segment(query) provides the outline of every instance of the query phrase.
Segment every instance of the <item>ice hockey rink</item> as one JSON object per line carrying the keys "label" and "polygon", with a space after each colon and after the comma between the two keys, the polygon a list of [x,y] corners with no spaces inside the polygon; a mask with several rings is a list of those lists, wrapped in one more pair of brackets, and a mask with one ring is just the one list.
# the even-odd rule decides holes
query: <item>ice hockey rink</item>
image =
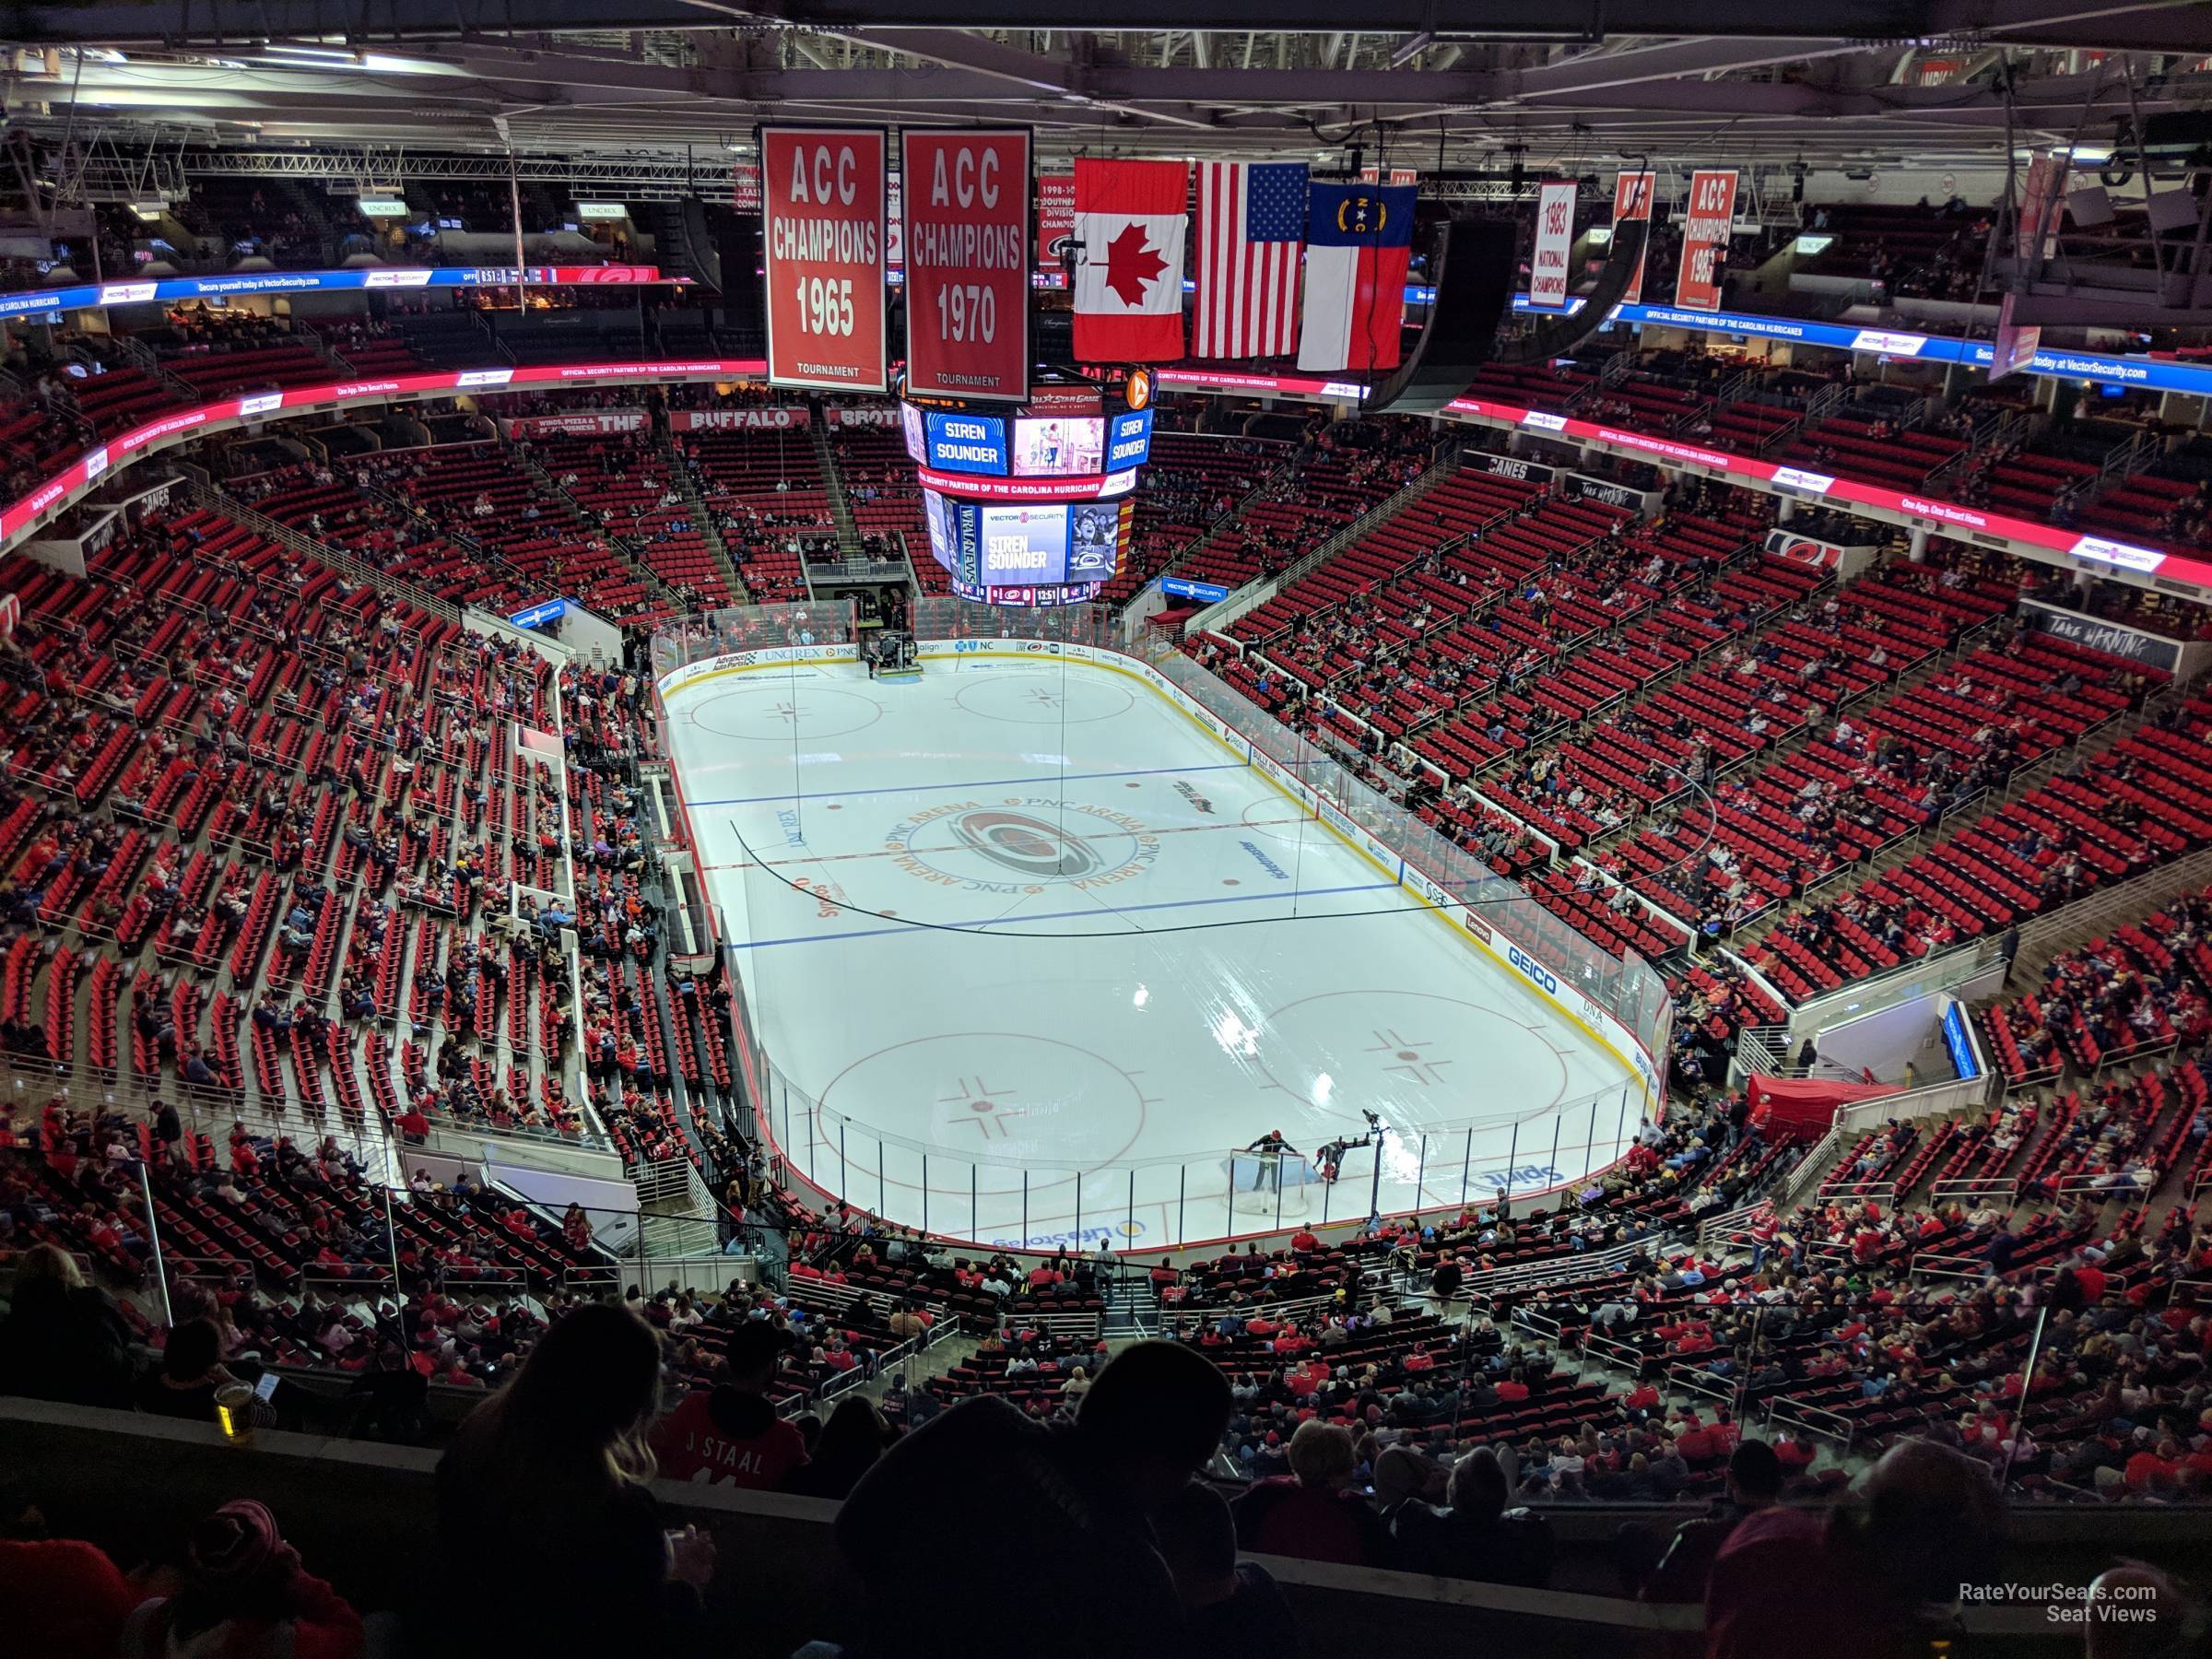
{"label": "ice hockey rink", "polygon": [[[666,696],[668,746],[703,868],[770,1068],[768,1128],[796,1172],[859,1207],[955,1239],[1038,1248],[1064,1241],[1131,1250],[1270,1230],[1281,1220],[1339,1220],[1547,1189],[1614,1161],[1636,1133],[1643,1097],[1628,1059],[1550,1004],[1140,677],[1100,665],[936,647],[918,679],[877,682],[846,662],[725,670],[679,686]],[[1231,1154],[1274,1129],[1302,1153],[1367,1133],[1364,1109],[1389,1127],[1381,1150],[1351,1149],[1331,1186],[1285,1159],[1277,1191],[1243,1192],[1267,1176]]]}

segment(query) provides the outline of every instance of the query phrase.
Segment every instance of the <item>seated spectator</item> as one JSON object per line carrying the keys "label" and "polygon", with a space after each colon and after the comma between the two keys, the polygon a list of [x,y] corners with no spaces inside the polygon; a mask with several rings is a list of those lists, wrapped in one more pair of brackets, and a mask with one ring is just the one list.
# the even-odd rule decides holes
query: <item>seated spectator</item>
{"label": "seated spectator", "polygon": [[875,1403],[850,1394],[837,1405],[824,1427],[811,1459],[784,1483],[784,1488],[797,1494],[841,1500],[880,1457],[893,1437],[888,1423]]}
{"label": "seated spectator", "polygon": [[296,1550],[283,1542],[272,1513],[258,1501],[241,1500],[224,1504],[192,1528],[181,1587],[173,1596],[142,1603],[129,1618],[118,1650],[124,1659],[179,1659],[184,1655],[229,1656],[287,1653],[298,1659],[355,1659],[362,1651],[361,1618],[328,1583],[303,1571]]}
{"label": "seated spectator", "polygon": [[[715,1561],[712,1540],[690,1528],[671,1535],[647,1485],[655,1469],[646,1438],[660,1379],[660,1342],[636,1315],[611,1304],[594,1304],[569,1313],[548,1327],[512,1382],[473,1410],[438,1466],[439,1538],[442,1555],[511,1592],[500,1599],[500,1645],[517,1653],[663,1653],[696,1618]],[[485,1651],[478,1621],[457,1616],[440,1592],[418,1622],[418,1636],[427,1653],[477,1655]]]}
{"label": "seated spectator", "polygon": [[389,1442],[406,1444],[420,1443],[426,1425],[425,1411],[429,1390],[429,1379],[408,1360],[403,1349],[394,1343],[382,1346],[369,1367],[356,1378],[347,1397],[360,1402],[353,1425],[353,1433]]}
{"label": "seated spectator", "polygon": [[1540,1589],[1550,1577],[1554,1546],[1548,1524],[1524,1508],[1507,1512],[1508,1479],[1496,1453],[1480,1447],[1459,1460],[1453,1469],[1447,1489],[1448,1505],[1442,1511],[1418,1501],[1402,1504],[1394,1516],[1393,1531],[1400,1567],[1408,1571]]}
{"label": "seated spectator", "polygon": [[[1444,1494],[1443,1472],[1430,1456],[1407,1445],[1394,1445],[1384,1450],[1375,1461],[1373,1475],[1374,1507],[1385,1529],[1391,1528],[1396,1512],[1406,1504],[1423,1502]],[[1397,1552],[1394,1538],[1392,1552],[1394,1565]]]}
{"label": "seated spectator", "polygon": [[41,1659],[114,1659],[125,1619],[144,1597],[101,1548],[90,1542],[49,1537],[44,1515],[20,1488],[0,1488],[0,1630],[7,1631],[12,1652],[39,1655]]}
{"label": "seated spectator", "polygon": [[1389,1537],[1361,1493],[1349,1486],[1357,1463],[1355,1443],[1349,1429],[1312,1418],[1299,1425],[1288,1445],[1291,1476],[1260,1480],[1230,1504],[1240,1547],[1255,1552],[1353,1565],[1385,1565],[1390,1558]]}
{"label": "seated spectator", "polygon": [[1783,1467],[1772,1448],[1757,1440],[1740,1442],[1730,1456],[1726,1478],[1726,1499],[1710,1515],[1682,1524],[1641,1593],[1645,1600],[1667,1602],[1702,1602],[1713,1559],[1738,1524],[1748,1515],[1772,1506],[1780,1495]]}
{"label": "seated spectator", "polygon": [[[148,1375],[138,1391],[138,1406],[146,1412],[208,1424],[215,1422],[217,1391],[239,1381],[220,1362],[221,1337],[216,1324],[207,1319],[192,1319],[171,1328],[168,1334],[159,1368]],[[256,1400],[251,1404],[255,1426],[270,1426],[276,1419],[264,1403]]]}
{"label": "seated spectator", "polygon": [[1036,1423],[998,1394],[969,1397],[899,1442],[856,1486],[835,1524],[838,1547],[869,1590],[867,1659],[1033,1659],[1044,1630],[1079,1632],[1083,1646],[1104,1654],[1192,1655],[1175,1583],[1154,1542],[1149,1517],[1208,1462],[1230,1418],[1232,1399],[1226,1377],[1201,1354],[1171,1343],[1147,1340],[1122,1351],[1096,1377],[1069,1428]]}
{"label": "seated spectator", "polygon": [[729,1337],[720,1375],[711,1391],[692,1394],[653,1428],[653,1448],[666,1478],[756,1489],[782,1489],[807,1463],[807,1450],[796,1426],[780,1418],[766,1394],[786,1345],[783,1332],[762,1319],[740,1325]]}
{"label": "seated spectator", "polygon": [[132,1379],[128,1327],[101,1290],[85,1284],[75,1259],[53,1243],[40,1243],[24,1252],[17,1263],[9,1316],[0,1322],[0,1394],[91,1406],[126,1408],[131,1401]]}
{"label": "seated spectator", "polygon": [[2000,1516],[1994,1488],[1982,1465],[1927,1441],[1907,1441],[1891,1447],[1862,1480],[1858,1503],[1823,1514],[1772,1506],[1736,1525],[1715,1557],[1707,1591],[1706,1659],[1766,1659],[1781,1652],[1800,1659],[1897,1659],[1926,1652],[1928,1630],[1922,1621],[1928,1605],[1953,1602],[1960,1584],[1988,1578],[1987,1557]]}
{"label": "seated spectator", "polygon": [[1237,1539],[1230,1505],[1211,1487],[1190,1481],[1153,1515],[1154,1528],[1182,1606],[1190,1649],[1211,1659],[1283,1659],[1299,1652],[1295,1619],[1273,1577],[1255,1562],[1239,1562]]}

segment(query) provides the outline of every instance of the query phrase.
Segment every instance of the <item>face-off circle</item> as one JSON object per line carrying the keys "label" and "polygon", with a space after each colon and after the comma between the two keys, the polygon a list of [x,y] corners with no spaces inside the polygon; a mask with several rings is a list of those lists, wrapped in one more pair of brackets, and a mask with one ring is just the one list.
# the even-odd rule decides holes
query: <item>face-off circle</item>
{"label": "face-off circle", "polygon": [[[872,1169],[877,1160],[853,1141],[872,1119],[889,1116],[880,1102],[898,1102],[900,1141],[925,1141],[957,1159],[972,1159],[986,1190],[1019,1190],[1022,1164],[1030,1160],[1048,1166],[1032,1174],[1032,1189],[1072,1179],[1067,1166],[1104,1167],[1125,1156],[1145,1126],[1147,1098],[1136,1078],[1091,1051],[1057,1040],[1018,1032],[980,1031],[936,1034],[893,1045],[856,1059],[822,1090],[821,1134],[834,1137],[841,1116],[853,1119],[845,1135],[848,1156]],[[910,1102],[928,1101],[918,1129]]]}
{"label": "face-off circle", "polygon": [[865,695],[813,683],[797,686],[786,683],[743,687],[720,693],[694,707],[692,713],[698,726],[720,735],[749,741],[790,744],[795,739],[835,738],[873,725],[883,717],[883,707]]}
{"label": "face-off circle", "polygon": [[[1275,1008],[1263,1021],[1254,1056],[1271,1081],[1308,1106],[1338,1114],[1357,1127],[1359,1108],[1379,1101],[1398,1103],[1407,1129],[1418,1129],[1418,1120],[1502,1124],[1549,1113],[1567,1090],[1567,1062],[1537,1027],[1480,1004],[1423,992],[1365,989],[1318,994]],[[1553,1093],[1540,1100],[1524,1096],[1499,1103],[1493,1114],[1478,1110],[1499,1076],[1558,1078]]]}
{"label": "face-off circle", "polygon": [[1114,719],[1135,706],[1136,694],[1122,685],[1088,677],[1070,677],[1050,672],[993,671],[980,674],[958,691],[953,701],[966,712],[989,720],[1033,725],[1076,724]]}

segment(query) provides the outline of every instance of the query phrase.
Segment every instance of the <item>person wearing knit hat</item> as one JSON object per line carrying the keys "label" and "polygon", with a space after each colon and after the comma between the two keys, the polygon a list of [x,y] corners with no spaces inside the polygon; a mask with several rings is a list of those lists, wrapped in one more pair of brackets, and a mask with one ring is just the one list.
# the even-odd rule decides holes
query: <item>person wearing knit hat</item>
{"label": "person wearing knit hat", "polygon": [[271,1511],[253,1500],[235,1500],[195,1523],[187,1539],[182,1588],[175,1596],[142,1604],[129,1618],[119,1651],[129,1659],[358,1659],[362,1651],[362,1622],[355,1610],[324,1582],[302,1571],[297,1552],[284,1541]]}

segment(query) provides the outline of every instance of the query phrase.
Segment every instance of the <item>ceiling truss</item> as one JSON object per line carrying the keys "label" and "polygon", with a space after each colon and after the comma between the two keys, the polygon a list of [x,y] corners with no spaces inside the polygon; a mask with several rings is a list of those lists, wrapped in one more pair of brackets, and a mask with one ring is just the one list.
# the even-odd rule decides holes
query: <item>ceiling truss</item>
{"label": "ceiling truss", "polygon": [[[265,0],[246,9],[193,0],[88,0],[88,4],[17,6],[0,30],[15,42],[3,84],[10,126],[40,135],[187,149],[200,171],[276,167],[270,159],[222,163],[220,156],[378,145],[406,155],[522,152],[524,166],[594,182],[692,182],[719,173],[761,118],[888,123],[1022,123],[1035,127],[1043,157],[1149,153],[1336,159],[1357,144],[1367,160],[1439,170],[1597,171],[1638,156],[1750,165],[1936,170],[2003,164],[2007,129],[2025,145],[2108,134],[2131,101],[2141,115],[2212,107],[2212,6],[2168,0],[1797,0],[1779,34],[1771,0],[1605,0],[1529,8],[1524,0],[1378,0],[1347,30],[1335,0],[1198,0],[1174,18],[1147,18],[1147,0],[1121,0],[1117,29],[1035,29],[1003,0]],[[1686,9],[1700,33],[1679,34]]]}

